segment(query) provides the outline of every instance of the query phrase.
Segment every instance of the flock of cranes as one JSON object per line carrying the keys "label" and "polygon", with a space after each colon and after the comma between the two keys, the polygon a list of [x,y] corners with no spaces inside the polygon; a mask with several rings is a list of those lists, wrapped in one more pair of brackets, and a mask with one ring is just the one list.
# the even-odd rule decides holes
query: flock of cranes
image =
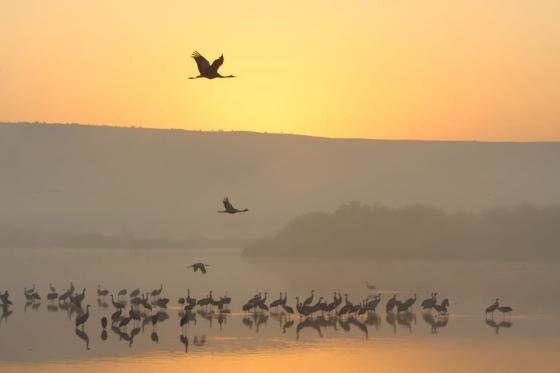
{"label": "flock of cranes", "polygon": [[[304,328],[315,329],[321,338],[326,328],[331,327],[349,331],[351,327],[356,327],[368,337],[368,326],[379,327],[380,318],[377,310],[382,300],[381,294],[375,292],[376,288],[367,284],[370,295],[354,303],[350,300],[348,295],[334,292],[330,301],[322,296],[318,296],[313,289],[306,298],[294,297],[295,303],[293,307],[288,304],[290,299],[287,292],[280,292],[279,297],[269,302],[268,292],[259,292],[247,300],[241,307],[243,325],[257,329],[271,317],[278,319],[283,333],[295,325],[297,339]],[[131,347],[135,337],[148,325],[152,325],[151,341],[158,342],[157,325],[169,318],[167,311],[170,299],[162,296],[164,285],[150,291],[142,291],[138,288],[128,292],[126,288],[113,292],[98,285],[96,294],[98,305],[103,308],[109,308],[108,297],[114,310],[108,317],[103,316],[100,320],[102,330],[101,339],[106,341],[108,327]],[[210,291],[204,296],[197,299],[191,295],[191,290],[187,289],[185,296],[179,298],[172,308],[179,309],[179,326],[181,330],[180,340],[188,350],[187,326],[192,322],[196,323],[197,315],[209,321],[211,326],[214,319],[221,327],[231,312],[229,307],[233,299],[226,293],[218,298]],[[86,348],[89,349],[89,338],[83,327],[90,321],[90,304],[83,305],[86,292],[85,287],[79,292],[71,281],[68,289],[59,294],[53,285],[49,284],[47,299],[49,310],[61,308],[68,310],[70,319],[74,313],[75,335],[86,342]],[[411,330],[411,322],[417,318],[412,310],[418,300],[417,295],[413,294],[410,298],[399,300],[395,294],[386,300],[384,309],[387,323],[391,325],[396,333],[397,324],[405,326]],[[438,329],[446,326],[449,319],[448,314],[449,300],[445,298],[438,302],[438,293],[434,292],[417,306],[422,309],[422,319],[431,326],[432,333],[436,334]],[[507,314],[511,315],[512,308],[508,306],[501,306],[498,298],[494,303],[485,309],[485,315],[492,314],[492,319],[486,319],[486,324],[496,329],[512,327],[511,321],[504,319]],[[12,312],[13,305],[9,291],[0,292],[0,307],[3,312],[0,321]],[[24,288],[23,293],[26,303],[36,305],[41,303],[41,297],[33,284],[31,288]],[[504,318],[501,322],[494,321],[493,316],[496,311],[501,312]],[[197,337],[194,345],[200,345],[206,339]],[[300,317],[296,326],[294,317]],[[131,326],[131,332],[126,331]]]}
{"label": "flock of cranes", "polygon": [[[295,308],[288,305],[288,292],[281,292],[278,298],[267,304],[268,298],[268,292],[259,292],[245,302],[240,309],[244,312],[253,312],[275,310],[281,309],[289,318],[296,313],[301,317],[311,317],[319,313],[324,314],[335,315],[339,317],[364,314],[370,312],[377,312],[377,308],[381,301],[381,295],[371,293],[365,298],[355,303],[349,300],[348,295],[334,292],[330,303],[324,296],[316,297],[315,291],[311,290],[309,296],[303,299],[298,296],[294,297],[295,301]],[[160,296],[163,290],[163,285],[151,291],[143,292],[138,288],[133,290],[129,293],[126,289],[121,289],[114,294],[98,285],[97,292],[98,299],[104,299],[110,296],[112,306],[117,310],[111,317],[112,321],[121,320],[123,310],[130,303],[130,318],[135,319],[135,309],[142,308],[151,312],[155,306],[160,309],[166,309],[171,299]],[[178,298],[177,303],[188,313],[196,307],[211,308],[215,307],[221,312],[230,312],[229,308],[232,298],[226,294],[215,299],[212,290],[205,296],[198,299],[192,297],[189,288],[185,297]],[[74,285],[71,281],[68,289],[59,294],[51,283],[49,286],[50,292],[47,293],[47,301],[62,304],[69,304],[79,311],[84,309],[82,305],[86,294],[86,287],[77,292]],[[437,316],[447,315],[450,304],[447,298],[438,303],[438,293],[434,292],[419,304],[423,311],[434,311]],[[417,301],[416,293],[411,297],[401,301],[395,294],[386,301],[385,306],[386,313],[396,312],[397,314],[409,312]],[[514,310],[509,306],[501,306],[497,297],[495,302],[485,309],[485,315],[491,314],[493,319],[494,312],[498,311],[504,315],[509,314]],[[27,303],[40,303],[42,299],[33,284],[33,288],[25,288],[23,293]],[[0,293],[0,306],[5,307],[13,306],[8,289]],[[88,304],[85,309],[76,320],[76,326],[83,325],[88,319]],[[207,264],[196,263],[188,267],[206,273]],[[368,286],[370,291],[375,288]]]}
{"label": "flock of cranes", "polygon": [[[340,292],[334,292],[332,300],[328,303],[324,297],[315,298],[315,293],[312,289],[309,296],[301,302],[299,297],[295,297],[295,311],[291,306],[287,305],[288,298],[287,293],[280,293],[279,297],[273,301],[267,306],[266,302],[268,294],[257,294],[248,300],[242,307],[242,311],[249,312],[255,312],[258,310],[267,311],[271,308],[282,308],[285,313],[290,316],[296,312],[302,317],[311,317],[318,314],[322,314],[335,315],[339,317],[350,316],[363,315],[367,313],[375,313],[381,300],[381,294],[371,294],[355,304],[348,299],[348,294],[344,294],[344,299]],[[397,295],[393,295],[385,304],[385,310],[387,314],[395,312],[396,314],[409,313],[417,300],[417,296],[415,293],[413,296],[403,301],[397,299]],[[421,303],[421,307],[424,312],[430,312],[433,310],[437,316],[444,316],[448,315],[448,308],[450,304],[447,298],[438,303],[437,298],[438,293],[432,293],[430,297],[426,299]],[[369,285],[368,289],[373,290]]]}

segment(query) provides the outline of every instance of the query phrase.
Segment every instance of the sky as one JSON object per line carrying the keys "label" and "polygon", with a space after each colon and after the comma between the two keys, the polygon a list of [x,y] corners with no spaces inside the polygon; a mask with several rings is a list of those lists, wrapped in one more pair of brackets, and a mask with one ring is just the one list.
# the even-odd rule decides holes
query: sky
{"label": "sky", "polygon": [[[560,141],[560,0],[475,0],[463,1],[433,0],[269,1],[257,0],[191,1],[93,0],[14,1],[0,0],[0,121],[35,121],[210,130],[242,130],[301,134],[332,137],[502,141]],[[225,61],[219,72],[238,76],[234,79],[186,79],[199,73],[190,55],[195,49],[211,61],[223,53]]]}

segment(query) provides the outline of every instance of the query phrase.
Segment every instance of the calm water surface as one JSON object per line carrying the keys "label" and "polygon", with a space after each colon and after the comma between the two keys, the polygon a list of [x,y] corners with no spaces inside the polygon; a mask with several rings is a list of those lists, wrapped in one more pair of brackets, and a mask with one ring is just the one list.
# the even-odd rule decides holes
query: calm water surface
{"label": "calm water surface", "polygon": [[[521,372],[535,368],[542,372],[558,372],[560,365],[560,290],[557,284],[560,272],[559,263],[425,262],[383,262],[340,260],[285,259],[279,260],[242,258],[239,250],[174,251],[86,250],[49,250],[0,251],[0,290],[9,289],[14,306],[0,315],[0,372],[137,372],[198,370],[245,372],[260,371],[334,371],[351,370],[355,372]],[[384,299],[377,313],[353,319],[337,320],[326,316],[310,322],[275,312],[254,315],[240,312],[241,305],[258,291],[269,292],[269,300],[277,299],[279,291],[288,291],[290,305],[295,306],[295,296],[308,297],[311,288],[330,302],[334,290],[346,293],[355,303],[367,296],[366,280],[377,285]],[[140,288],[148,292],[163,285],[162,296],[172,299],[156,328],[149,323],[129,324],[126,331],[108,329],[106,336],[101,333],[100,318],[115,312],[109,297],[105,302],[96,297],[98,283],[113,291]],[[427,297],[432,290],[451,301],[449,318],[439,318],[421,313],[417,306],[413,313],[399,318],[384,314],[384,302],[394,293],[404,300],[416,292],[420,299]],[[188,287],[197,299],[211,290],[218,296],[227,292],[233,299],[229,314],[200,310],[184,331],[179,326],[181,307],[176,303]],[[76,312],[45,300],[50,282],[61,292],[68,287],[71,280],[78,289],[87,288],[85,304],[90,304],[91,317],[82,332],[76,332],[74,326]],[[493,320],[485,320],[482,310],[498,296],[515,310],[511,318],[496,314]],[[25,305],[23,289],[34,284],[43,298],[41,304]],[[200,260],[212,264],[207,275],[185,270],[190,263]]]}

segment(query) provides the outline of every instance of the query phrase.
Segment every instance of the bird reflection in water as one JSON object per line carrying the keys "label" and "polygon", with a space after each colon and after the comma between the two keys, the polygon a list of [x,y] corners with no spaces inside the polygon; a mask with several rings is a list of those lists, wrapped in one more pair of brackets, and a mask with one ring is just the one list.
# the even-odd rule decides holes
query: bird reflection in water
{"label": "bird reflection in water", "polygon": [[130,334],[130,342],[129,347],[131,347],[133,343],[135,337],[140,333],[141,329],[140,327],[136,327],[134,328],[133,328]]}
{"label": "bird reflection in water", "polygon": [[200,338],[197,336],[194,337],[193,344],[196,346],[201,347],[205,345],[206,341],[206,334],[205,336],[204,334],[200,336]]}
{"label": "bird reflection in water", "polygon": [[50,312],[57,312],[59,308],[58,307],[57,305],[53,304],[48,304],[47,306],[47,310]]}
{"label": "bird reflection in water", "polygon": [[120,339],[121,337],[121,340],[128,342],[129,348],[132,347],[133,341],[133,339],[129,334],[125,332],[121,332]]}
{"label": "bird reflection in water", "polygon": [[97,301],[98,305],[100,308],[104,308],[104,309],[108,308],[108,303],[102,298],[98,298]]}
{"label": "bird reflection in water", "polygon": [[185,327],[192,322],[196,325],[196,314],[190,311],[180,311],[178,315],[180,318],[180,325],[182,328]]}
{"label": "bird reflection in water", "polygon": [[397,332],[397,319],[396,315],[392,312],[388,312],[386,315],[386,322],[393,327],[393,331],[395,335]]}
{"label": "bird reflection in water", "polygon": [[[223,325],[227,320],[227,316],[232,312],[228,309],[223,309],[216,312],[212,310],[200,309],[196,311],[198,315],[209,322],[209,327],[212,328],[214,319],[216,319],[219,325],[221,330]],[[192,314],[190,311],[186,311],[187,313]],[[182,322],[189,322],[186,319]],[[189,319],[193,321],[193,318]],[[189,307],[185,307],[186,309]]]}
{"label": "bird reflection in water", "polygon": [[143,334],[145,326],[151,323],[151,315],[145,313],[143,314],[142,315],[142,320],[141,324],[142,332]]}
{"label": "bird reflection in water", "polygon": [[218,315],[217,319],[219,326],[220,330],[222,330],[223,324],[227,324],[227,316],[229,312],[220,312]]}
{"label": "bird reflection in water", "polygon": [[296,339],[299,340],[299,336],[301,331],[306,328],[310,328],[316,330],[319,336],[319,337],[323,338],[324,337],[319,325],[313,318],[306,318],[306,319],[298,323],[296,327]]}
{"label": "bird reflection in water", "polygon": [[368,339],[369,333],[366,322],[365,321],[363,322],[352,316],[349,317],[345,319],[338,319],[338,325],[346,332],[350,332],[352,326],[357,327],[360,331],[364,333],[366,339]]}
{"label": "bird reflection in water", "polygon": [[120,329],[117,326],[113,325],[111,327],[111,331],[117,335],[118,335],[120,339],[121,336],[121,332],[122,333]]}
{"label": "bird reflection in water", "polygon": [[252,329],[254,323],[252,319],[246,316],[242,318],[242,323],[250,329]]}
{"label": "bird reflection in water", "polygon": [[363,322],[367,325],[371,326],[375,326],[375,329],[378,330],[380,326],[381,320],[378,314],[374,312],[369,312],[366,317],[366,320]]}
{"label": "bird reflection in water", "polygon": [[159,343],[159,336],[156,331],[153,331],[151,334],[151,340],[157,344]]}
{"label": "bird reflection in water", "polygon": [[[111,328],[112,331],[119,336],[119,340],[125,341],[129,343],[129,347],[132,347],[133,342],[133,338],[128,334],[125,332],[124,332],[118,327],[114,325]],[[139,332],[141,328],[137,328]]]}
{"label": "bird reflection in water", "polygon": [[167,312],[163,311],[158,311],[157,316],[158,321],[159,323],[163,323],[165,320],[169,319],[169,314]]}
{"label": "bird reflection in water", "polygon": [[9,307],[8,305],[1,305],[0,307],[1,311],[0,318],[0,325],[3,320],[5,324],[7,324],[8,318],[12,313],[13,312]]}
{"label": "bird reflection in water", "polygon": [[185,353],[189,352],[188,351],[189,340],[186,334],[181,334],[180,337],[180,341],[185,347]]}
{"label": "bird reflection in water", "polygon": [[404,326],[408,329],[410,334],[412,333],[412,322],[416,323],[416,317],[414,313],[408,311],[406,312],[402,312],[397,314],[397,322],[400,326]]}
{"label": "bird reflection in water", "polygon": [[282,328],[283,334],[285,334],[287,329],[291,328],[294,324],[294,320],[288,320],[283,324]]}
{"label": "bird reflection in water", "polygon": [[338,325],[346,332],[350,332],[350,323],[348,319],[339,319],[338,321]]}
{"label": "bird reflection in water", "polygon": [[76,335],[86,343],[86,350],[90,350],[89,345],[90,342],[88,334],[84,331],[77,328],[75,330]]}
{"label": "bird reflection in water", "polygon": [[208,311],[203,309],[202,310],[198,309],[200,310],[197,310],[197,314],[201,317],[209,322],[209,327],[212,328],[213,324],[213,320],[214,316],[212,311]]}
{"label": "bird reflection in water", "polygon": [[257,334],[260,330],[261,325],[266,324],[269,318],[268,314],[263,313],[259,312],[255,312],[247,316],[243,317],[242,321],[244,325],[251,329],[254,325],[255,327],[256,332]]}
{"label": "bird reflection in water", "polygon": [[353,317],[351,317],[350,319],[349,317],[349,322],[353,325],[357,327],[360,331],[364,333],[366,341],[368,338],[368,330],[366,325],[362,322]]}
{"label": "bird reflection in water", "polygon": [[449,321],[449,316],[445,315],[434,317],[432,313],[426,312],[422,313],[422,317],[425,322],[431,327],[431,334],[435,335],[438,333],[438,329],[443,328],[447,326]]}
{"label": "bird reflection in water", "polygon": [[[278,322],[280,327],[283,325],[286,317],[286,315],[284,312],[280,312],[270,311],[269,314],[270,318]],[[273,307],[272,303],[269,307]],[[277,302],[278,300],[274,301]]]}
{"label": "bird reflection in water", "polygon": [[486,319],[485,321],[486,325],[487,325],[495,330],[496,335],[500,334],[499,333],[500,328],[511,328],[514,324],[510,321],[508,321],[504,320],[500,322],[497,322],[492,319]]}
{"label": "bird reflection in water", "polygon": [[319,327],[326,329],[328,328],[332,328],[337,331],[337,323],[338,319],[335,317],[321,315],[315,318],[315,319]]}
{"label": "bird reflection in water", "polygon": [[60,303],[59,301],[59,308],[62,310],[67,312],[68,319],[72,319],[72,317],[75,313],[80,314],[81,314],[83,310],[75,305],[75,304],[68,302]]}

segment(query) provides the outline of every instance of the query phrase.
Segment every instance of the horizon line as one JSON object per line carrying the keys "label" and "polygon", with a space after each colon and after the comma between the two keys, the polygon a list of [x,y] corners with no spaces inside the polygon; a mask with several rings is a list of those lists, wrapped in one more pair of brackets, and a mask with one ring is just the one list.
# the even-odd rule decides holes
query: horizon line
{"label": "horizon line", "polygon": [[114,129],[149,130],[174,131],[190,132],[214,134],[219,133],[242,133],[266,135],[285,136],[303,137],[327,140],[375,141],[400,142],[445,142],[468,143],[510,143],[523,144],[540,143],[544,144],[549,143],[560,143],[560,140],[505,140],[451,139],[446,140],[442,139],[421,139],[399,138],[379,138],[357,137],[334,137],[296,133],[280,132],[261,131],[225,129],[208,130],[168,127],[153,127],[128,124],[109,124],[89,123],[67,122],[24,121],[0,121],[0,125],[25,125],[48,126],[69,126],[92,127]]}

